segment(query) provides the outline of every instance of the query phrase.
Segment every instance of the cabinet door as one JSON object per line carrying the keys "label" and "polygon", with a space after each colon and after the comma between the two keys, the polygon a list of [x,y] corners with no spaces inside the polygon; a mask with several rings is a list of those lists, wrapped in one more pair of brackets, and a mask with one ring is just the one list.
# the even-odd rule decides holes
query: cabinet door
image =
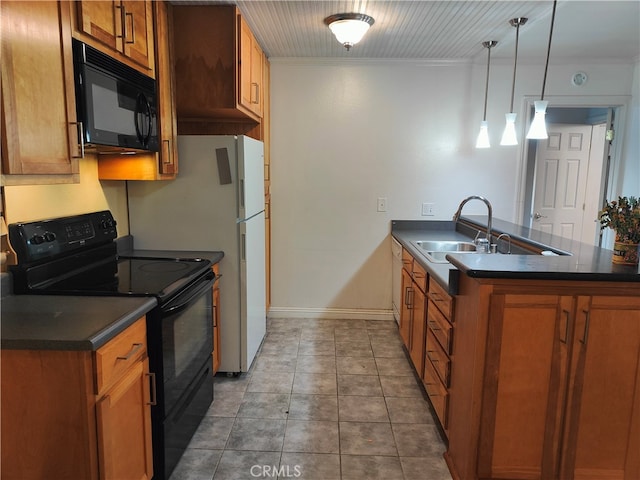
{"label": "cabinet door", "polygon": [[148,360],[145,359],[135,363],[111,389],[97,402],[96,409],[98,428],[98,451],[100,476],[101,480],[118,480],[126,478],[139,480],[152,479],[153,473],[150,398],[148,373]]}
{"label": "cabinet door", "polygon": [[409,353],[415,369],[419,376],[422,377],[423,373],[425,351],[426,315],[426,305],[425,294],[414,285],[415,295],[414,295],[411,327],[410,344]]}
{"label": "cabinet door", "polygon": [[627,479],[640,478],[640,297],[596,297],[579,297],[576,314],[576,326],[573,345],[572,378],[572,388],[567,409],[567,430],[562,478],[589,479],[612,478]]}
{"label": "cabinet door", "polygon": [[104,45],[115,51],[122,51],[122,20],[123,14],[119,1],[88,1],[86,0],[77,2],[78,28],[79,30]]}
{"label": "cabinet door", "polygon": [[252,84],[252,77],[251,73],[252,65],[253,35],[244,19],[238,15],[239,35],[239,88],[239,104],[253,111],[252,97],[253,99]]}
{"label": "cabinet door", "polygon": [[264,55],[260,46],[252,35],[251,54],[251,94],[250,92],[251,109],[261,118],[263,114],[263,101],[264,97],[263,86],[263,59]]}
{"label": "cabinet door", "polygon": [[173,71],[173,36],[170,12],[171,6],[163,1],[156,1],[154,5],[155,32],[157,53],[156,58],[156,74],[158,93],[159,125],[161,142],[161,149],[159,153],[159,174],[164,175],[174,175],[178,174],[177,130],[175,98],[175,85]]}
{"label": "cabinet door", "polygon": [[[78,137],[77,133],[71,40],[70,2],[49,1],[1,1],[2,40],[2,161],[4,174],[16,174],[57,175],[78,173]],[[68,182],[74,180],[52,177],[51,183]]]}
{"label": "cabinet door", "polygon": [[122,18],[122,39],[123,37],[122,51],[124,55],[143,67],[152,69],[153,65],[152,61],[153,57],[153,21],[151,4],[149,1],[131,0],[123,0],[120,8],[123,13]]}
{"label": "cabinet door", "polygon": [[409,343],[411,331],[411,323],[413,303],[413,297],[415,294],[411,277],[406,270],[403,269],[402,274],[402,308],[400,314],[400,334],[405,346],[409,349]]}
{"label": "cabinet door", "polygon": [[148,70],[153,70],[153,21],[151,5],[147,0],[102,1],[84,0],[77,3],[78,30],[108,49],[101,49],[108,54],[121,54],[144,68],[145,73],[149,74]]}
{"label": "cabinet door", "polygon": [[478,454],[478,475],[482,478],[537,479],[554,478],[558,467],[557,453],[561,437],[561,426],[567,379],[568,350],[567,343],[571,333],[572,298],[552,295],[506,295],[491,295],[485,374],[485,389],[483,393],[480,438],[481,449]]}

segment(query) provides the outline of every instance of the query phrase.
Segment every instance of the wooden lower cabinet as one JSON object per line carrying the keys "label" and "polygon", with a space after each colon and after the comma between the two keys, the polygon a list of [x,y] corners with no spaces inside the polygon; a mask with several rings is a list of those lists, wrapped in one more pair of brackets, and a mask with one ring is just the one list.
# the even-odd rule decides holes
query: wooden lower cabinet
{"label": "wooden lower cabinet", "polygon": [[411,360],[419,376],[421,376],[424,368],[426,323],[426,300],[425,293],[416,287],[413,302],[413,312],[411,324],[411,333],[409,347],[409,352]]}
{"label": "wooden lower cabinet", "polygon": [[426,326],[426,303],[425,288],[427,276],[426,272],[420,264],[412,259],[409,253],[403,250],[402,292],[404,296],[402,308],[400,314],[400,334],[418,375],[422,376],[424,364],[424,357]]}
{"label": "wooden lower cabinet", "polygon": [[149,441],[151,437],[151,420],[148,414],[149,402],[148,360],[137,361],[116,384],[100,398],[96,405],[96,413],[98,433],[98,455],[100,470],[100,479],[151,478],[152,466],[152,451]]}
{"label": "wooden lower cabinet", "polygon": [[445,456],[455,479],[640,479],[640,298],[637,294],[637,285],[587,282],[577,282],[476,280],[460,276],[460,293],[456,298],[455,366],[452,372],[449,420],[449,448]]}
{"label": "wooden lower cabinet", "polygon": [[402,296],[403,294],[402,306],[400,314],[399,331],[400,335],[405,346],[408,348],[410,340],[412,311],[412,296],[414,295],[413,284],[410,274],[403,268],[402,275]]}
{"label": "wooden lower cabinet", "polygon": [[151,479],[153,475],[151,425],[151,403],[155,395],[151,388],[146,346],[146,319],[142,317],[97,351],[1,350],[1,434],[3,439],[0,470],[2,479],[114,479]]}
{"label": "wooden lower cabinet", "polygon": [[437,282],[427,274],[427,270],[404,248],[402,254],[402,291],[403,299],[400,313],[399,332],[416,373],[422,380],[426,392],[444,434],[447,430],[450,375],[452,361],[450,357],[452,349],[453,328],[449,321],[449,316],[453,309],[453,300]]}
{"label": "wooden lower cabinet", "polygon": [[580,479],[629,479],[640,478],[640,299],[637,295],[633,297],[586,296],[577,298],[576,325],[573,341],[572,366],[568,396],[565,435],[560,477]]}

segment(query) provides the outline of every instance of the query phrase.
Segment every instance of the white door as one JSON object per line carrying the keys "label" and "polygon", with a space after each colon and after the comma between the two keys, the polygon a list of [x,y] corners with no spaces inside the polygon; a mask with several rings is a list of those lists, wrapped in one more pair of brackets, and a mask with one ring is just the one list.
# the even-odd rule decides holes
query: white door
{"label": "white door", "polygon": [[[556,124],[548,126],[549,138],[545,140],[539,140],[537,146],[532,228],[547,233],[580,241],[582,240],[586,204],[587,184],[591,147],[592,125],[566,125]],[[594,237],[588,241],[593,245]]]}

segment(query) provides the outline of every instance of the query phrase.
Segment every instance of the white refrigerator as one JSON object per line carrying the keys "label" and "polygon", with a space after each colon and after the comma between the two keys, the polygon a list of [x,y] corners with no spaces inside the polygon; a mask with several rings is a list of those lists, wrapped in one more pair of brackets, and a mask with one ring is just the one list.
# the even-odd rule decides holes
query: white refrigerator
{"label": "white refrigerator", "polygon": [[231,373],[247,372],[266,333],[265,243],[264,182],[264,154],[263,143],[246,136],[184,135],[178,137],[179,173],[176,179],[168,182],[128,182],[130,229],[136,249],[149,249],[223,251],[224,257],[220,263],[221,282],[220,317],[221,362],[219,371]]}

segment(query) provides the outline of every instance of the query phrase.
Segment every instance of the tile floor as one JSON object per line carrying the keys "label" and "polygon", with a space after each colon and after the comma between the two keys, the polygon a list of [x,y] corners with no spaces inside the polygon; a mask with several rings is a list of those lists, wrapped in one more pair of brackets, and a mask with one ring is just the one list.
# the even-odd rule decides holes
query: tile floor
{"label": "tile floor", "polygon": [[216,376],[214,402],[172,475],[171,480],[214,480],[283,479],[292,478],[320,480],[439,480],[451,478],[442,456],[445,448],[422,390],[404,353],[394,321],[275,319],[268,322],[267,336],[250,371],[235,378]]}

